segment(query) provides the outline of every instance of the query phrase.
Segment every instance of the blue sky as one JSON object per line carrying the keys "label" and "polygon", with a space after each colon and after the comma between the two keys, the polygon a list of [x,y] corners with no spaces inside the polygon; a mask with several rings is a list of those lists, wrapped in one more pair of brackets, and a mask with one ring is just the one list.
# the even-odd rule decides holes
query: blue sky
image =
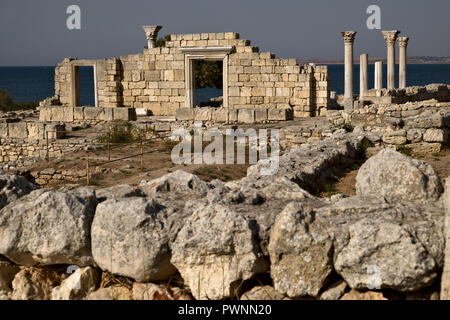
{"label": "blue sky", "polygon": [[[249,39],[263,51],[271,51],[279,57],[289,57],[303,59],[340,59],[343,55],[343,42],[339,31],[354,30],[358,31],[355,43],[355,56],[365,52],[374,57],[385,57],[385,44],[380,31],[366,29],[366,8],[373,3],[381,7],[382,30],[398,29],[402,31],[402,36],[410,36],[409,55],[450,55],[450,18],[450,0],[397,0],[393,1],[359,0],[208,0],[119,0],[0,0],[0,66],[36,65],[54,65],[66,57],[70,56],[82,59],[98,59],[140,52],[147,43],[141,25],[163,25],[160,35],[176,33],[226,32],[231,31],[240,33],[241,38]],[[71,3],[81,6],[82,30],[70,31],[66,28],[66,9]]]}

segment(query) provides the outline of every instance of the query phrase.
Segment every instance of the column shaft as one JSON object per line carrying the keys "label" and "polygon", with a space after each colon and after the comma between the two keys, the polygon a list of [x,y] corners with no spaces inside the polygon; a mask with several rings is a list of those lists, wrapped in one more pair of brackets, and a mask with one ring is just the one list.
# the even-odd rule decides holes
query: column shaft
{"label": "column shaft", "polygon": [[344,56],[345,70],[345,74],[344,103],[346,108],[353,108],[353,45],[356,33],[357,32],[351,31],[346,31],[341,33],[344,39],[345,48]]}
{"label": "column shaft", "polygon": [[381,96],[381,90],[383,86],[383,62],[379,61],[375,62],[375,76],[374,83],[377,96]]}
{"label": "column shaft", "polygon": [[368,54],[362,54],[360,57],[360,100],[362,100],[365,96],[368,90]]}
{"label": "column shaft", "polygon": [[391,30],[393,31],[382,31],[385,41],[386,39],[387,49],[387,88],[391,90],[396,88],[395,87],[395,42],[396,44],[397,37],[400,32],[401,31],[395,30]]}
{"label": "column shaft", "polygon": [[404,88],[406,87],[407,65],[407,46],[409,38],[405,37],[400,37],[398,38],[399,44],[399,88],[403,89]]}

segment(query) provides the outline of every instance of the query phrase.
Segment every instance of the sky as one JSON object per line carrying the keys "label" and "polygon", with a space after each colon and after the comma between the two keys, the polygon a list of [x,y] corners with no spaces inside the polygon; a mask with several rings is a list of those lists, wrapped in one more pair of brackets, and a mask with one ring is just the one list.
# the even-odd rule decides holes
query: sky
{"label": "sky", "polygon": [[[357,31],[354,49],[355,57],[367,52],[370,57],[385,57],[386,47],[380,30],[369,30],[365,24],[370,15],[365,12],[369,5],[378,5],[381,10],[381,29],[386,30],[398,29],[402,31],[401,36],[409,36],[408,56],[450,56],[450,0],[253,0],[43,0],[0,0],[0,66],[53,66],[67,57],[76,57],[80,59],[98,59],[142,52],[147,42],[141,25],[161,25],[160,37],[171,33],[189,33],[238,32],[242,39],[248,39],[263,52],[272,52],[281,58],[314,59],[343,59],[344,46],[340,31],[349,30]],[[81,30],[67,30],[67,7],[74,4],[81,8]]]}

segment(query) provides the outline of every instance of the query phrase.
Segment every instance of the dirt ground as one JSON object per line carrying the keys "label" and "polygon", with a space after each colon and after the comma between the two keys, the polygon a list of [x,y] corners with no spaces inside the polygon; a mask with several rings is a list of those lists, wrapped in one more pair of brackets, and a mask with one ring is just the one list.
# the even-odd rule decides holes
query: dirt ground
{"label": "dirt ground", "polygon": [[[170,155],[174,144],[169,141],[151,141],[143,144],[142,171],[141,168],[141,147],[139,143],[125,146],[124,145],[112,147],[109,161],[108,159],[108,150],[103,150],[89,151],[89,162],[90,182],[89,184],[97,188],[102,188],[120,184],[129,184],[136,187],[143,179],[148,180],[154,179],[177,170],[182,170],[193,173],[197,175],[204,180],[209,181],[215,179],[219,179],[225,181],[235,180],[245,176],[249,165],[226,164],[222,165],[210,165],[198,164],[178,165],[173,163]],[[88,154],[85,150],[84,151],[68,154],[60,158],[48,162],[44,161],[29,169],[32,171],[41,171],[47,168],[52,168],[56,170],[65,170],[86,172],[86,166]],[[51,184],[47,187],[57,188],[69,185],[69,186],[86,185],[87,181],[84,179],[75,183],[72,181],[63,181]],[[133,155],[140,155],[127,159],[121,159]]]}

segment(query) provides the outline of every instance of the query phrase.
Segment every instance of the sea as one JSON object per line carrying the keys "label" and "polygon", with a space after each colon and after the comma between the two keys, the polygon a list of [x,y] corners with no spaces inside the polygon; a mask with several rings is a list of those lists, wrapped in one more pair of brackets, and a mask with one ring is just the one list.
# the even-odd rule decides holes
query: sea
{"label": "sea", "polygon": [[[46,98],[54,95],[54,66],[46,67],[0,67],[0,89],[9,93],[15,102],[25,102],[40,101]],[[423,86],[432,83],[441,83],[450,84],[450,64],[409,64],[407,68],[407,86]],[[94,105],[93,67],[80,67],[80,93],[81,105]],[[339,94],[343,94],[344,88],[344,65],[340,64],[328,65],[331,81],[331,90]],[[196,104],[209,101],[209,99],[222,95],[222,90],[215,88],[203,88],[196,90]],[[354,92],[359,93],[359,65],[354,65]],[[369,64],[369,88],[373,88],[374,82],[374,64]],[[386,87],[386,80],[387,68],[384,64],[384,87]]]}

